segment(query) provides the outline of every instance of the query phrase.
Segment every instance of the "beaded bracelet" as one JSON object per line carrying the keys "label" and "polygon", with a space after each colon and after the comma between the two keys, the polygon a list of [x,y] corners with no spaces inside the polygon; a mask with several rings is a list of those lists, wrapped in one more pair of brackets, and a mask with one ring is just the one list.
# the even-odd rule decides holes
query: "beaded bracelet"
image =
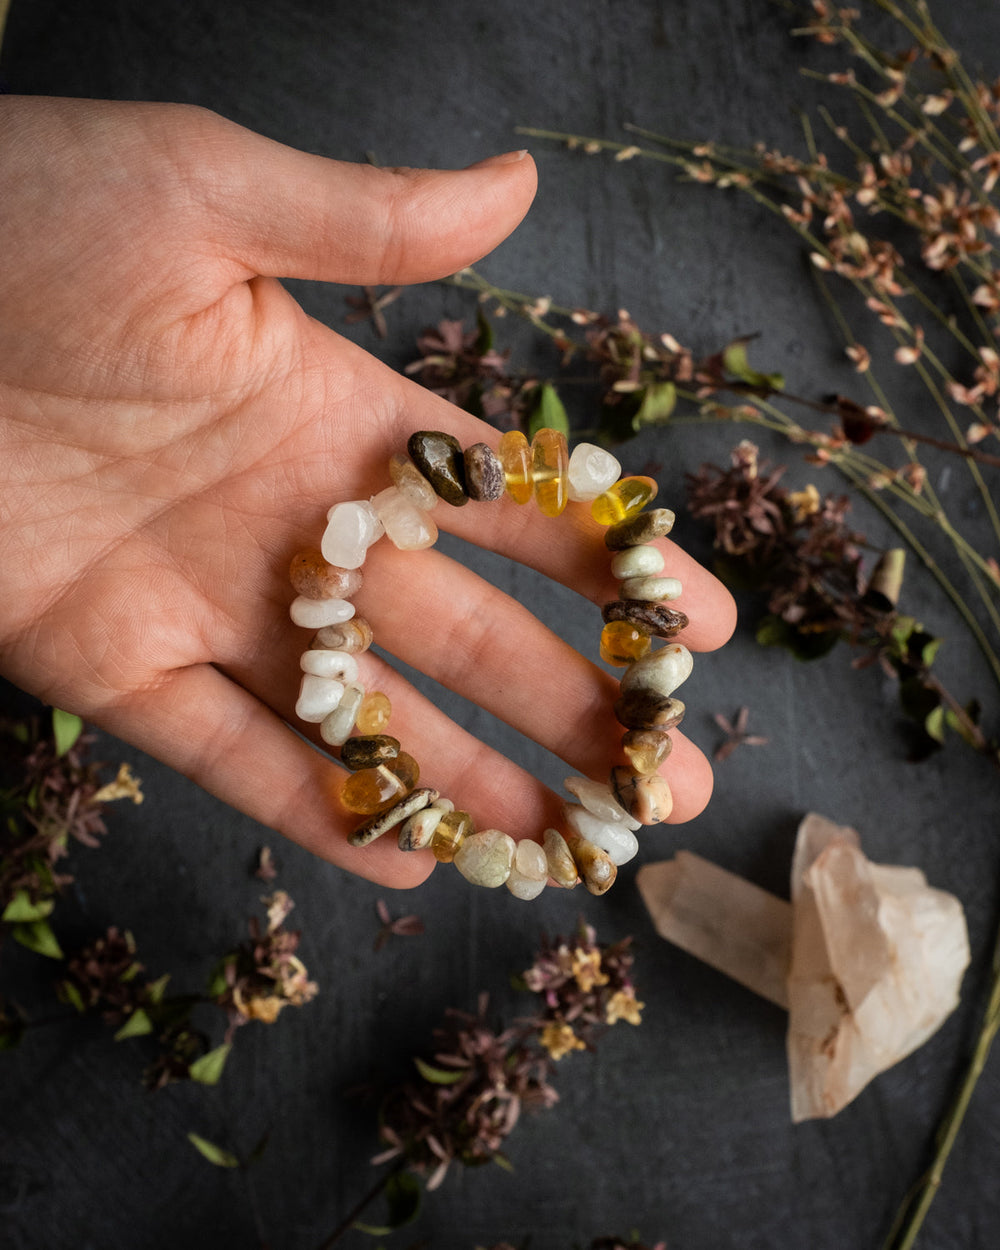
{"label": "beaded bracelet", "polygon": [[[347,811],[365,817],[348,838],[353,846],[364,846],[395,829],[401,851],[429,848],[439,862],[452,862],[471,883],[491,887],[505,885],[518,899],[536,898],[550,881],[567,889],[582,881],[591,894],[603,894],[614,882],[618,868],[637,853],[636,829],[663,821],[674,804],[667,781],[657,771],[673,746],[668,731],[681,723],[685,705],[671,695],[692,671],[692,657],[684,645],[669,641],[688,624],[687,616],[665,604],[682,592],[678,580],[663,576],[664,556],[651,541],[670,532],[675,515],[667,509],[645,510],[659,489],[649,476],[620,477],[621,465],[609,452],[591,444],[579,444],[570,456],[565,436],[553,429],[541,429],[530,442],[520,430],[504,433],[497,453],[481,442],[463,451],[453,435],[426,430],[410,436],[407,456],[393,455],[388,466],[393,484],[371,499],[335,504],[329,511],[320,549],[300,552],[291,560],[290,579],[297,596],[289,609],[294,624],[318,631],[301,657],[302,679],[295,711],[300,720],[318,725],[324,743],[340,749],[340,761],[350,772],[339,797]],[[391,712],[389,697],[379,691],[366,692],[358,680],[357,655],[372,646],[374,632],[349,601],[360,588],[367,551],[384,533],[398,549],[415,550],[433,546],[439,530],[429,513],[441,499],[455,508],[474,501],[495,501],[506,495],[522,506],[533,499],[544,516],[558,516],[569,501],[590,502],[593,518],[603,526],[621,596],[604,606],[600,654],[605,663],[625,669],[614,713],[625,730],[620,744],[628,764],[614,764],[606,783],[578,776],[565,779],[566,789],[579,801],[563,805],[564,829],[547,828],[539,842],[493,829],[477,831],[472,816],[428,786],[419,786],[420,765],[387,730]],[[653,638],[669,640],[666,646],[653,649]]]}

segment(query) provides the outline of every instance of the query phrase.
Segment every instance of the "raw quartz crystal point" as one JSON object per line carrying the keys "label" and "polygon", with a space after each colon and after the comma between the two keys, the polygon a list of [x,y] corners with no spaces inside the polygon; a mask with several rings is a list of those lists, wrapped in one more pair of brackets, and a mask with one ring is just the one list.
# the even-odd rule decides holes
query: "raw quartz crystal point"
{"label": "raw quartz crystal point", "polygon": [[644,865],[636,880],[659,934],[789,1011],[787,1040],[793,1121],[832,1116],[850,1102],[870,1080],[920,1046],[957,1006],[960,981],[971,956],[963,911],[956,897],[930,887],[918,869],[873,864],[862,854],[857,833],[812,813],[800,824],[792,868],[791,904],[687,851],[670,861]]}

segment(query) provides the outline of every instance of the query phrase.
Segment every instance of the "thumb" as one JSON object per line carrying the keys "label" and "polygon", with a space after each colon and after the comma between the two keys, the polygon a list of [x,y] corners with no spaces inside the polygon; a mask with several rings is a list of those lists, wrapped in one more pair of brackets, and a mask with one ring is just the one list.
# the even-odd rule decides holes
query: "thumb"
{"label": "thumb", "polygon": [[299,151],[233,126],[242,133],[241,142],[227,145],[228,159],[212,189],[211,204],[226,252],[259,275],[329,281],[357,285],[422,282],[446,276],[472,263],[499,244],[520,222],[534,197],[537,181],[534,163],[526,152],[513,152],[455,171],[381,168],[332,160]]}

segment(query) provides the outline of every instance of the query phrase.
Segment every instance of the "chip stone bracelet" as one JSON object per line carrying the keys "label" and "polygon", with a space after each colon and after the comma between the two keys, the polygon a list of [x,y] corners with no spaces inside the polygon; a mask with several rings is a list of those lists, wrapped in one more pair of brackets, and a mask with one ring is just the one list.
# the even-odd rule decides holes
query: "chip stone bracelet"
{"label": "chip stone bracelet", "polygon": [[[490,887],[505,885],[517,899],[537,898],[549,882],[570,889],[580,881],[593,895],[603,894],[639,848],[635,830],[666,820],[674,804],[669,786],[658,770],[673,746],[669,731],[682,722],[685,705],[672,695],[693,669],[691,653],[673,638],[689,623],[685,614],[667,605],[681,594],[681,583],[665,573],[665,558],[653,541],[671,530],[675,515],[666,508],[647,509],[659,490],[653,478],[621,475],[621,464],[605,449],[583,442],[570,453],[563,433],[541,428],[530,441],[520,430],[505,433],[496,452],[482,442],[464,449],[448,432],[420,431],[408,438],[407,455],[393,454],[388,465],[392,484],[371,499],[336,503],[329,511],[320,547],[295,554],[288,573],[296,596],[289,611],[295,625],[316,632],[299,660],[302,673],[295,713],[302,722],[318,725],[321,740],[339,751],[340,763],[350,771],[338,796],[343,809],[362,818],[348,840],[359,848],[392,831],[402,852],[429,848],[438,861],[453,864],[470,883]],[[592,516],[603,527],[620,598],[604,605],[600,655],[607,664],[624,669],[613,712],[624,730],[620,744],[627,763],[611,765],[607,779],[566,778],[565,788],[577,801],[563,804],[561,826],[519,840],[498,829],[477,829],[473,816],[420,780],[420,765],[388,731],[392,704],[383,692],[362,687],[357,657],[375,641],[371,624],[356,615],[352,597],[360,590],[367,551],[383,535],[402,551],[432,547],[439,532],[430,512],[442,501],[454,507],[506,498],[521,506],[533,503],[547,517],[557,517],[569,502],[590,503]]]}

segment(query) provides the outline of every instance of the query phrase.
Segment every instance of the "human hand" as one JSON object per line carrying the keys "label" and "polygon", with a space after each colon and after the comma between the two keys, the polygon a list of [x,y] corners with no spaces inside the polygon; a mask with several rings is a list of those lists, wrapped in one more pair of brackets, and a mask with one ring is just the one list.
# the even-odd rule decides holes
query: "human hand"
{"label": "human hand", "polygon": [[[387,484],[385,463],[416,428],[448,429],[464,444],[498,441],[496,432],[406,379],[303,313],[277,276],[361,284],[420,282],[453,273],[499,243],[527,211],[536,183],[531,159],[500,160],[453,172],[375,170],[298,153],[196,108],[0,97],[0,252],[0,446],[5,480],[0,502],[0,668],[17,685],[138,745],[224,800],[325,858],[388,885],[414,885],[430,871],[428,856],[400,854],[387,838],[360,851],[345,843],[350,822],[334,799],[344,772],[289,729],[306,635],[288,621],[287,562],[298,549],[315,545],[332,502],[367,497]],[[617,684],[534,620],[525,609],[440,552],[401,553],[383,541],[370,554],[356,604],[386,650],[487,708],[588,775],[604,776],[618,736],[610,707]],[[419,758],[425,780],[491,825],[535,836],[555,818],[559,800],[523,771],[444,716],[376,655],[362,655],[361,681],[393,700],[392,732]],[[528,564],[601,604],[616,593],[596,527],[582,509],[554,523],[523,507],[438,505],[434,519],[454,533]],[[715,579],[666,541],[692,624],[681,639],[694,650],[720,646],[734,625],[731,599]],[[700,811],[711,789],[711,770],[699,751],[679,735],[667,765],[678,821]]]}

